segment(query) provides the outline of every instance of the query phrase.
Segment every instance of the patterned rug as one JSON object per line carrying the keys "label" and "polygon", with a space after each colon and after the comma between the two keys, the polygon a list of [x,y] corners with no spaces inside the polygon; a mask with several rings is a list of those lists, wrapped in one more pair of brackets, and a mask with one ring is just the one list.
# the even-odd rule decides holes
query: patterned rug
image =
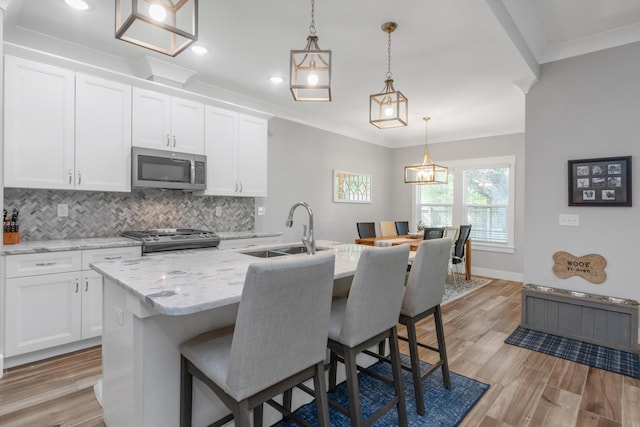
{"label": "patterned rug", "polygon": [[489,279],[472,276],[470,280],[463,279],[464,276],[458,276],[455,283],[451,275],[449,275],[446,281],[445,290],[443,298],[443,302],[451,301],[459,298],[467,294],[476,289],[486,285],[492,282],[492,279]]}
{"label": "patterned rug", "polygon": [[582,364],[631,377],[640,379],[640,355],[597,345],[581,341],[523,328],[519,326],[505,341],[505,343],[525,348]]}
{"label": "patterned rug", "polygon": [[[411,373],[403,369],[403,382],[408,422],[408,426],[414,427],[455,426],[459,424],[482,396],[490,386],[473,379],[451,372],[451,390],[444,387],[440,368],[431,375],[423,380],[423,389],[425,405],[425,416],[419,416],[416,411],[413,383]],[[360,373],[358,377],[360,390],[361,410],[365,419],[385,404],[394,395],[393,386],[374,379],[367,375]],[[317,425],[316,406],[314,401],[299,408],[295,413],[313,425]],[[348,407],[348,400],[346,382],[337,385],[336,392],[328,394],[329,399],[335,401],[344,407]],[[397,411],[395,407],[375,422],[372,426],[381,427],[398,426]],[[351,425],[348,417],[330,407],[330,418],[332,427],[347,427]],[[384,362],[378,362],[369,369],[391,378],[391,364]],[[292,427],[298,425],[290,421],[281,421],[273,426],[282,427]],[[428,368],[429,364],[422,362],[423,369]]]}

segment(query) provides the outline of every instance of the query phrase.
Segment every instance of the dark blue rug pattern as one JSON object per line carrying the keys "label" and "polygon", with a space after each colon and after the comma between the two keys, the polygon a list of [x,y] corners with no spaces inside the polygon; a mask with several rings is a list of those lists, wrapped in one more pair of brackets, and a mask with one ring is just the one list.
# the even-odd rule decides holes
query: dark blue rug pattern
{"label": "dark blue rug pattern", "polygon": [[640,379],[640,355],[568,338],[519,327],[505,340],[505,343],[536,351],[589,366]]}
{"label": "dark blue rug pattern", "polygon": [[[444,427],[457,426],[475,405],[489,387],[489,385],[461,375],[451,372],[451,389],[447,390],[443,384],[441,368],[423,380],[423,391],[426,411],[424,416],[419,416],[416,411],[415,398],[411,372],[403,370],[403,382],[408,421],[409,427]],[[358,375],[360,391],[361,410],[365,420],[394,396],[393,386],[382,382],[362,373]],[[317,425],[316,405],[314,401],[294,411],[297,415],[313,425]],[[346,408],[348,404],[347,387],[345,381],[337,386],[336,391],[328,394],[329,399],[334,401]],[[395,407],[375,422],[372,426],[381,427],[398,426],[397,411]],[[348,417],[329,407],[331,427],[350,427],[350,421]],[[384,362],[379,362],[369,368],[373,371],[391,378],[391,364]],[[278,427],[298,426],[293,421],[282,421],[274,425]],[[423,370],[429,368],[429,364],[422,362]],[[408,358],[404,357],[407,364]]]}

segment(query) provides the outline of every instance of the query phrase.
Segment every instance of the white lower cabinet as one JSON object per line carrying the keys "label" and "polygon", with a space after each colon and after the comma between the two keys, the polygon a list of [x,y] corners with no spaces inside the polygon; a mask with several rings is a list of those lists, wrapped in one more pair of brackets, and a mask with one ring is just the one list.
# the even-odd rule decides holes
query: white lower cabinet
{"label": "white lower cabinet", "polygon": [[102,276],[89,268],[89,264],[103,260],[131,258],[141,255],[140,247],[112,248],[16,255],[5,256],[6,287],[5,310],[6,315],[5,330],[5,357],[10,357],[71,343],[102,335]]}

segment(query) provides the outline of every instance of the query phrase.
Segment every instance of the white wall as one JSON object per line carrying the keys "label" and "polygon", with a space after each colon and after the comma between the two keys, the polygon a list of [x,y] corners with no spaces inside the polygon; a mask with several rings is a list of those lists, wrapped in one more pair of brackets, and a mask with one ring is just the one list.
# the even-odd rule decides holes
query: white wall
{"label": "white wall", "polygon": [[[526,252],[524,262],[525,282],[546,285],[561,288],[640,300],[640,287],[637,283],[637,252],[634,247],[638,237],[639,201],[637,196],[633,207],[568,207],[567,160],[633,155],[636,163],[633,180],[636,196],[640,183],[640,170],[638,170],[640,105],[640,42],[619,47],[543,65],[540,80],[530,91],[526,98],[526,168],[525,199],[527,210],[525,217]],[[593,253],[603,255],[607,259],[606,281],[598,285],[577,277],[562,280],[552,273],[552,255],[557,251],[566,251],[578,256]],[[558,214],[578,214],[580,227],[559,227]]]}
{"label": "white wall", "polygon": [[[292,229],[284,226],[290,207],[298,201],[305,201],[311,205],[314,213],[315,237],[351,243],[357,238],[356,221],[370,221],[393,220],[393,208],[390,203],[391,185],[392,150],[282,119],[274,118],[269,121],[268,160],[268,198],[256,199],[256,206],[265,206],[266,216],[256,216],[256,229],[263,231],[280,231],[284,233],[282,241],[298,241],[302,236],[302,225],[307,223],[307,215],[301,207],[296,211]],[[372,175],[373,202],[369,204],[333,203],[333,169]]]}
{"label": "white wall", "polygon": [[[474,250],[472,245],[472,270],[473,274],[519,281],[522,280],[524,248],[524,178],[525,174],[524,153],[525,134],[506,135],[435,144],[429,144],[429,152],[434,162],[439,164],[446,165],[447,161],[515,155],[516,159],[515,192],[515,222],[514,226],[515,240],[515,253],[503,253]],[[392,217],[411,219],[412,193],[416,187],[403,183],[403,176],[404,166],[417,163],[422,160],[424,145],[394,150],[392,165],[392,186],[391,199],[393,208]]]}

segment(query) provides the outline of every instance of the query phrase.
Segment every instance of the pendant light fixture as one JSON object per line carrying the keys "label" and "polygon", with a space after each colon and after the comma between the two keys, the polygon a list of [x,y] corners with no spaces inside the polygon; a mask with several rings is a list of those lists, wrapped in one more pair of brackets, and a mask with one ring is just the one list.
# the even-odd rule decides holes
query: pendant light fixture
{"label": "pendant light fixture", "polygon": [[425,123],[425,146],[422,164],[409,166],[405,166],[404,171],[404,182],[412,184],[446,184],[448,181],[448,168],[440,165],[434,164],[430,157],[428,149],[427,132],[427,124],[431,117],[424,117]]}
{"label": "pendant light fixture", "polygon": [[172,57],[176,56],[197,40],[198,28],[198,0],[115,0],[115,18],[116,38]]}
{"label": "pendant light fixture", "polygon": [[397,26],[396,22],[387,22],[382,25],[382,30],[388,34],[388,70],[386,75],[385,86],[381,93],[370,95],[370,123],[381,129],[388,128],[407,126],[408,122],[408,100],[400,91],[396,91],[393,85],[391,69],[391,33],[396,30]]}
{"label": "pendant light fixture", "polygon": [[304,50],[290,50],[290,89],[295,101],[331,101],[332,97],[331,92],[331,50],[321,50],[318,44],[318,37],[316,36],[315,21],[315,0],[311,0],[311,22],[307,39],[307,44]]}

